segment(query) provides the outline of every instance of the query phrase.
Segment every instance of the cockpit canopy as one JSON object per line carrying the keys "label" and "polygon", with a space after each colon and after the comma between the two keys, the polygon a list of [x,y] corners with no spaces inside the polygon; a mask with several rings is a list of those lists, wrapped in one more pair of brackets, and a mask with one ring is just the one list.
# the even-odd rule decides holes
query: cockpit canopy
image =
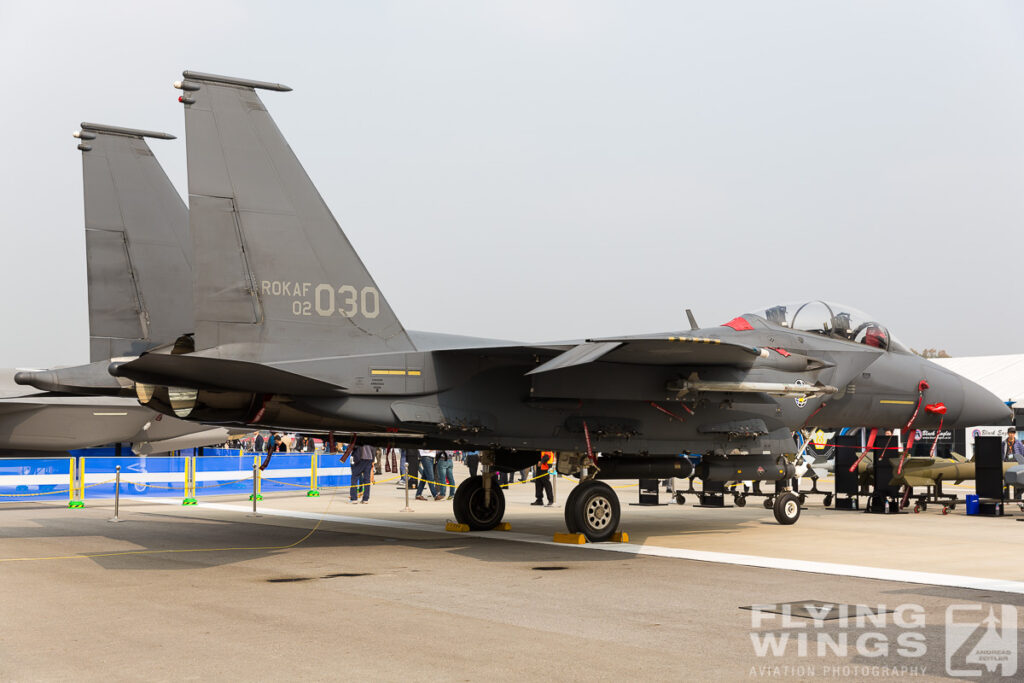
{"label": "cockpit canopy", "polygon": [[774,324],[792,329],[834,338],[843,339],[886,350],[891,348],[904,349],[902,345],[890,335],[887,329],[872,317],[859,310],[843,304],[815,300],[807,302],[789,303],[774,306],[752,313]]}

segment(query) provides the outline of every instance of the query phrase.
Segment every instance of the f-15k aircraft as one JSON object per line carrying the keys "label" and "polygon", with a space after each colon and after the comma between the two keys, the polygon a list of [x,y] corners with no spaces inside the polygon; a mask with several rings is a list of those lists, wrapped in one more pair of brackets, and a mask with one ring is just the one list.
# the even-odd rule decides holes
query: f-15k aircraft
{"label": "f-15k aircraft", "polygon": [[[541,344],[503,342],[409,332],[402,326],[267,111],[256,90],[288,91],[284,85],[186,71],[178,86],[185,113],[191,235],[195,257],[192,296],[196,327],[173,347],[147,352],[135,361],[111,364],[112,375],[133,380],[140,402],[166,414],[207,423],[313,431],[417,435],[427,448],[480,449],[484,474],[461,483],[454,502],[455,517],[475,529],[491,529],[503,519],[504,498],[491,473],[531,466],[543,450],[558,451],[557,470],[582,478],[565,505],[566,526],[592,540],[606,540],[615,532],[620,518],[617,494],[601,479],[687,476],[693,468],[679,453],[702,453],[697,475],[706,481],[779,480],[792,476],[792,468],[778,458],[794,450],[793,431],[813,425],[936,428],[1000,423],[1010,419],[1010,409],[983,388],[910,353],[878,322],[847,307],[822,302],[777,306],[739,317],[719,326],[666,333]],[[795,523],[800,511],[797,497],[788,492],[777,497],[774,516],[782,523]]]}
{"label": "f-15k aircraft", "polygon": [[111,377],[106,369],[113,358],[137,357],[142,351],[175,341],[179,330],[192,327],[191,298],[181,299],[180,290],[191,286],[190,244],[187,209],[144,138],[175,139],[166,133],[87,123],[76,134],[83,159],[83,171],[91,365],[44,371],[5,371],[0,390],[0,452],[13,455],[58,451],[128,441],[139,454],[224,442],[229,432],[222,427],[207,427],[163,415],[138,404],[130,382]]}

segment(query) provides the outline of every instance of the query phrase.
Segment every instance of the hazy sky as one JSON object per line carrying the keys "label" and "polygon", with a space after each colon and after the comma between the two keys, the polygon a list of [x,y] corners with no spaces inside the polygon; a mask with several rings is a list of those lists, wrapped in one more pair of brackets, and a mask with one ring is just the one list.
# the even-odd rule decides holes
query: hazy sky
{"label": "hazy sky", "polygon": [[[1024,198],[1024,3],[965,1],[629,2],[304,2],[46,3],[0,0],[0,61],[4,66],[0,199],[3,248],[0,367],[66,364],[88,361],[80,155],[70,135],[82,120],[183,133],[183,113],[171,84],[185,68],[286,83],[295,91],[261,96],[406,328],[536,341],[684,329],[687,306],[704,326],[780,301],[827,297],[871,312],[911,347],[941,347],[956,355],[1024,352],[1024,310],[1017,304],[1024,270],[1020,228]],[[184,142],[150,143],[181,192],[186,191]]]}

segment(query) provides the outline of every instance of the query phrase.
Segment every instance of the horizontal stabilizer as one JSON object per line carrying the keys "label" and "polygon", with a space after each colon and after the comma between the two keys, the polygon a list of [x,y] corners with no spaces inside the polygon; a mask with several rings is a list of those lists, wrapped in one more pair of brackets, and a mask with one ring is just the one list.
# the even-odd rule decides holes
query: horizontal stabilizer
{"label": "horizontal stabilizer", "polygon": [[344,390],[337,386],[261,364],[199,356],[193,354],[173,355],[151,353],[126,363],[110,363],[109,374],[147,384],[219,391],[236,391],[249,393],[294,395],[327,397],[344,395]]}

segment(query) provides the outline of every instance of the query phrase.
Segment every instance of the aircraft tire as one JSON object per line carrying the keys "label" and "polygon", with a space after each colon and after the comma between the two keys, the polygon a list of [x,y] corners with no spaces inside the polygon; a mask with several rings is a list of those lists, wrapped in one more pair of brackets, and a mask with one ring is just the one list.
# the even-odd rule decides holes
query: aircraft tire
{"label": "aircraft tire", "polygon": [[577,531],[572,533],[581,533],[591,542],[599,542],[608,541],[617,530],[620,519],[620,507],[618,498],[613,489],[604,482],[592,480],[581,483],[577,488],[578,492],[571,505],[567,504],[567,515],[572,514]]}
{"label": "aircraft tire", "polygon": [[575,509],[575,500],[578,496],[582,483],[573,488],[567,497],[564,506],[564,516],[566,527],[568,532],[573,534],[581,532],[577,525],[574,511]]}
{"label": "aircraft tire", "polygon": [[477,531],[494,529],[501,521],[505,510],[505,501],[504,494],[494,477],[491,489],[491,506],[484,506],[484,499],[483,476],[469,477],[461,483],[457,489],[453,503],[453,512],[458,522],[469,526],[471,530]]}
{"label": "aircraft tire", "polygon": [[789,492],[779,495],[775,501],[773,508],[775,517],[778,522],[783,525],[790,525],[795,523],[799,518],[801,511],[799,497]]}

